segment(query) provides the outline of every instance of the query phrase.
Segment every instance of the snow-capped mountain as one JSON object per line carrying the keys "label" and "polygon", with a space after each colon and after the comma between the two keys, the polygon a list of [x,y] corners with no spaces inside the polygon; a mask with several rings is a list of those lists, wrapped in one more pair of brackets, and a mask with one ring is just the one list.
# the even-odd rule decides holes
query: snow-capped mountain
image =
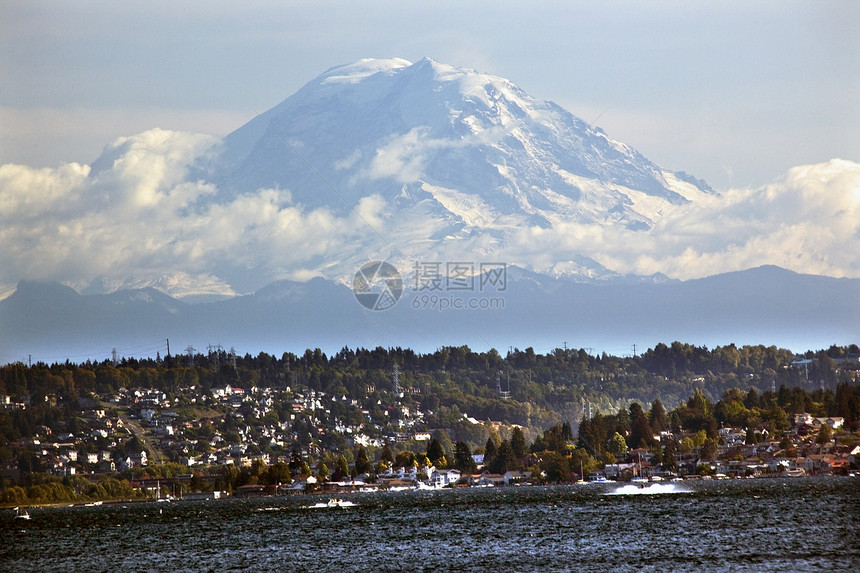
{"label": "snow-capped mountain", "polygon": [[537,233],[558,225],[619,226],[642,232],[650,230],[666,210],[714,192],[706,184],[685,174],[664,170],[632,149],[551,102],[535,99],[506,79],[424,59],[414,64],[401,59],[362,61],[330,69],[278,105],[234,131],[198,161],[189,178],[209,181],[219,190],[206,200],[221,204],[258,189],[276,189],[275,204],[296,206],[307,212],[324,209],[339,216],[358,215],[365,227],[359,236],[319,257],[316,272],[330,278],[347,279],[363,260],[383,258],[404,264],[416,260],[496,259],[556,275],[571,275],[583,280],[615,278],[616,272],[574,252],[558,260],[529,260],[509,247],[523,242],[523,233]]}
{"label": "snow-capped mountain", "polygon": [[[565,340],[589,348],[683,340],[703,345],[768,342],[804,348],[856,339],[858,318],[853,306],[860,281],[799,274],[769,265],[775,258],[788,267],[800,256],[818,265],[821,252],[841,254],[855,240],[859,165],[840,160],[792,169],[781,182],[756,190],[730,190],[720,195],[692,175],[670,172],[553,103],[535,99],[505,79],[424,60],[414,63],[396,60],[366,60],[328,70],[280,104],[223,138],[154,129],[114,141],[91,166],[70,164],[53,171],[0,166],[0,191],[21,198],[0,215],[9,244],[4,271],[27,277],[0,305],[0,362],[34,354],[77,358],[118,348],[143,354],[163,345],[223,343],[250,351],[352,346],[405,345],[428,349],[453,343],[502,348],[513,344],[551,348]],[[353,279],[363,264],[378,259],[394,264],[403,279],[385,274],[382,291],[356,298]],[[837,276],[852,276],[851,260],[838,268]]]}
{"label": "snow-capped mountain", "polygon": [[221,280],[210,275],[191,275],[181,272],[162,274],[158,276],[134,276],[121,280],[113,280],[103,277],[98,277],[79,290],[81,294],[86,295],[152,288],[179,300],[190,302],[211,302],[236,296],[236,292],[228,285]]}
{"label": "snow-capped mountain", "polygon": [[375,193],[411,206],[425,200],[464,226],[485,227],[500,217],[516,217],[521,221],[577,220],[586,223],[619,223],[637,228],[650,228],[664,203],[677,204],[711,191],[705,183],[661,169],[629,146],[619,142],[551,102],[536,100],[507,79],[445,65],[426,58],[417,63],[395,60],[366,60],[330,69],[290,97],[227,136],[209,165],[211,181],[234,193],[275,186],[290,190],[293,200],[310,208],[325,206],[340,210],[352,208],[361,198]]}
{"label": "snow-capped mountain", "polygon": [[857,240],[859,164],[844,160],[795,167],[768,186],[712,191],[705,183],[682,172],[670,172],[553,103],[535,99],[506,79],[423,60],[415,64],[397,60],[365,60],[327,70],[285,101],[223,138],[156,128],[114,140],[92,164],[67,163],[55,169],[0,165],[0,223],[4,248],[0,252],[0,300],[11,294],[19,280],[58,281],[86,294],[151,287],[191,303],[251,293],[279,280],[305,282],[317,276],[348,285],[360,266],[371,260],[389,260],[405,274],[421,264],[456,262],[497,263],[579,283],[660,282],[668,276],[681,281],[771,264],[799,272],[841,277],[857,277]]}

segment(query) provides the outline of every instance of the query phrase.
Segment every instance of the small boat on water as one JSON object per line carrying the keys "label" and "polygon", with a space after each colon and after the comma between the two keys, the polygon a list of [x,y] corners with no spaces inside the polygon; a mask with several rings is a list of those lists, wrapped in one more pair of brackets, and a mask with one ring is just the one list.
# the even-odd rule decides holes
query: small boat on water
{"label": "small boat on water", "polygon": [[353,502],[336,498],[332,498],[325,502],[320,502],[310,506],[306,506],[307,508],[312,509],[323,509],[356,507],[358,505]]}
{"label": "small boat on water", "polygon": [[353,502],[334,498],[327,501],[327,507],[332,508],[338,508],[353,507],[357,505]]}
{"label": "small boat on water", "polygon": [[14,508],[16,512],[15,519],[28,520],[32,519],[30,515],[26,509],[22,510],[18,507]]}
{"label": "small boat on water", "polygon": [[647,487],[649,484],[649,480],[642,474],[641,458],[640,454],[638,463],[633,467],[634,474],[630,481],[631,484],[643,488]]}

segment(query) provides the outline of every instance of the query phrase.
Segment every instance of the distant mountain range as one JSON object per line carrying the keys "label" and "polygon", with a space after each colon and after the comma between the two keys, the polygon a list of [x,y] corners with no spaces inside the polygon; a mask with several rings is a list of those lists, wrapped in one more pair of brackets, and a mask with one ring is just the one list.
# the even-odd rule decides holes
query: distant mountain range
{"label": "distant mountain range", "polygon": [[[186,304],[148,287],[102,295],[83,295],[56,283],[21,282],[13,295],[0,302],[0,363],[33,360],[58,361],[110,356],[113,347],[126,356],[165,354],[167,338],[173,354],[182,354],[189,345],[204,353],[209,344],[249,354],[265,351],[275,354],[318,347],[330,353],[344,347],[411,347],[426,352],[439,347],[466,344],[474,348],[534,347],[544,352],[565,344],[621,355],[674,339],[710,347],[732,343],[776,345],[798,350],[858,341],[859,310],[856,303],[860,280],[801,275],[775,267],[763,267],[691,281],[637,282],[596,285],[549,277],[513,267],[506,269],[505,283],[467,291],[415,291],[407,279],[400,300],[387,311],[368,310],[357,301],[350,287],[320,278],[303,283],[280,280],[250,295],[210,303]],[[477,309],[438,309],[442,298],[449,304],[476,302]]]}

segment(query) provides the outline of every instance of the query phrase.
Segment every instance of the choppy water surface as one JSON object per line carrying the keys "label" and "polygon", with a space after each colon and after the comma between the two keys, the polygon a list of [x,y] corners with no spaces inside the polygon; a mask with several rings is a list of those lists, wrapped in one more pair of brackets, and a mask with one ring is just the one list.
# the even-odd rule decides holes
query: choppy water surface
{"label": "choppy water surface", "polygon": [[661,485],[651,490],[609,485],[588,485],[359,494],[346,497],[358,506],[344,509],[307,508],[326,499],[320,496],[200,502],[150,503],[31,510],[32,521],[15,520],[8,509],[0,519],[0,571],[214,571],[233,570],[272,571],[535,571],[612,570],[765,571],[860,571],[860,478],[823,478],[819,479],[747,480]]}

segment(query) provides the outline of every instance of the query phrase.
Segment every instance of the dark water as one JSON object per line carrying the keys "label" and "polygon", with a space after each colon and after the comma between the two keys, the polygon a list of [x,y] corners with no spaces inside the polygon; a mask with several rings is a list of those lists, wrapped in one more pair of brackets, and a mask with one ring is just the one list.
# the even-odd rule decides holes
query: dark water
{"label": "dark water", "polygon": [[323,497],[270,498],[200,502],[149,503],[31,510],[32,521],[15,520],[7,509],[0,520],[0,571],[340,571],[860,571],[860,477],[682,483],[628,496],[613,485],[588,485],[359,494],[346,497],[358,506],[344,509],[306,509]]}

